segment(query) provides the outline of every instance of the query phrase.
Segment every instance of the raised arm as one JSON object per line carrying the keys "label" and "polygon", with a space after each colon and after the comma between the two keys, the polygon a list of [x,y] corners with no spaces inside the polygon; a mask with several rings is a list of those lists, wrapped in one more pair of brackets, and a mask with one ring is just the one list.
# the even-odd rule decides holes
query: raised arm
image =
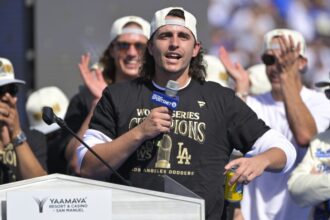
{"label": "raised arm", "polygon": [[[86,118],[80,120],[84,120],[77,134],[81,139],[88,128],[89,123],[93,113],[94,108],[99,99],[101,98],[103,90],[105,89],[107,85],[103,77],[102,70],[98,68],[90,69],[90,54],[85,54],[81,56],[80,62],[78,65],[80,72],[82,78],[85,85],[93,96],[93,99],[91,104],[91,108]],[[79,141],[74,138],[71,138],[66,147],[65,152],[65,156],[68,163],[68,171],[76,175],[80,175],[80,171],[77,167],[77,161],[76,150],[80,143]]]}
{"label": "raised arm", "polygon": [[317,129],[315,121],[311,113],[303,101],[300,93],[302,88],[301,71],[305,66],[307,62],[306,58],[299,57],[300,44],[294,45],[291,35],[288,39],[284,36],[279,37],[280,50],[274,50],[273,52],[275,56],[278,61],[278,65],[276,65],[277,70],[280,74],[281,91],[285,107],[286,113],[290,128],[296,140],[299,145],[307,147],[310,141],[317,133]]}

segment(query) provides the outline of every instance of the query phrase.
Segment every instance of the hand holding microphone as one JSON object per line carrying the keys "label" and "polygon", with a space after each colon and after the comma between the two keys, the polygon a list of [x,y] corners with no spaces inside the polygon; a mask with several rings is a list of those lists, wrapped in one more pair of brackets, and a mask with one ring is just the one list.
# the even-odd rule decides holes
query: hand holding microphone
{"label": "hand holding microphone", "polygon": [[159,122],[161,130],[159,135],[155,139],[155,145],[158,147],[157,152],[157,160],[155,166],[157,168],[163,168],[167,169],[171,168],[170,159],[171,152],[172,146],[172,139],[169,134],[172,122],[172,111],[176,109],[179,100],[176,96],[177,92],[179,88],[179,84],[175,81],[169,80],[166,86],[165,94],[154,91],[151,99],[156,105],[162,106],[152,110],[150,114],[150,119],[153,119],[153,114],[157,116],[157,113],[163,113],[157,118],[153,121]]}
{"label": "hand holding microphone", "polygon": [[152,109],[150,113],[141,124],[143,131],[146,140],[149,139],[153,138],[158,135],[163,133],[167,133],[170,131],[171,123],[171,112],[168,108],[164,107],[161,107],[163,106]]}
{"label": "hand holding microphone", "polygon": [[159,107],[152,109],[150,115],[146,118],[152,122],[151,125],[155,127],[158,134],[161,133],[169,133],[171,125],[172,117],[171,118],[172,111],[176,109],[177,106],[179,101],[178,97],[176,97],[178,89],[179,89],[179,85],[176,81],[170,80],[167,83],[165,90],[165,94],[160,92],[154,91],[151,98],[151,101],[161,107]]}

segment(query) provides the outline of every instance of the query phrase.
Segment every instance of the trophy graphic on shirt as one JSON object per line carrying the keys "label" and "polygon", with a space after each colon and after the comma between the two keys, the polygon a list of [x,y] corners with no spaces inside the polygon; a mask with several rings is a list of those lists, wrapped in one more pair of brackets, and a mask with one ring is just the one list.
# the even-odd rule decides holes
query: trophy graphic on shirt
{"label": "trophy graphic on shirt", "polygon": [[170,162],[170,157],[172,146],[172,140],[170,136],[166,134],[164,134],[162,138],[157,144],[158,149],[157,156],[157,161],[155,165],[156,168],[165,168],[167,169],[171,167]]}

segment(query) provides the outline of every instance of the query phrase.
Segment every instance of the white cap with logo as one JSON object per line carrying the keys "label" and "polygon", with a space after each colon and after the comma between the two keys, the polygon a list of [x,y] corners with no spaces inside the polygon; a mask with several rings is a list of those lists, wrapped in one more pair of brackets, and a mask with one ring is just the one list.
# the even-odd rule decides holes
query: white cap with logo
{"label": "white cap with logo", "polygon": [[206,81],[211,81],[216,82],[220,84],[225,87],[228,87],[228,81],[229,77],[224,66],[220,60],[220,59],[215,56],[206,54],[206,55],[203,56],[204,62],[206,65],[206,71],[207,75],[206,77]]}
{"label": "white cap with logo", "polygon": [[279,45],[276,45],[272,44],[272,38],[280,36],[284,36],[287,37],[291,36],[296,47],[299,42],[300,44],[300,49],[299,53],[302,57],[306,58],[305,55],[306,50],[306,46],[304,38],[301,33],[298,32],[293,30],[285,29],[274,29],[274,30],[267,32],[264,36],[264,44],[263,53],[270,49],[274,49],[279,48]]}
{"label": "white cap with logo", "polygon": [[[111,42],[116,39],[119,35],[124,34],[139,34],[144,36],[148,39],[149,39],[150,33],[150,26],[149,22],[140,17],[136,16],[126,16],[118,19],[114,22],[111,28],[110,35],[110,42]],[[136,28],[128,28],[124,27],[129,23],[135,23],[142,27],[140,28],[142,29]]]}
{"label": "white cap with logo", "polygon": [[42,132],[42,133],[47,134],[52,132],[58,129],[60,127],[55,123],[51,124],[53,125],[48,125],[43,121],[42,116],[42,109],[45,105],[51,107],[56,115],[61,118],[64,118],[69,104],[69,101],[67,97],[59,88],[54,86],[45,87],[35,91],[29,95],[26,105],[26,110],[31,129],[35,129]]}
{"label": "white cap with logo", "polygon": [[[159,28],[165,25],[178,25],[183,26],[190,30],[194,36],[196,41],[198,38],[197,39],[197,34],[196,27],[197,23],[196,19],[193,14],[185,10],[181,7],[169,7],[156,11],[156,12],[151,22],[151,35],[153,35],[157,30]],[[183,12],[184,16],[184,20],[180,19],[166,19],[166,16],[168,16],[169,12],[176,9],[180,10]]]}
{"label": "white cap with logo", "polygon": [[21,84],[25,84],[25,81],[21,80],[15,79],[14,69],[12,64],[8,59],[0,57],[0,86],[4,86],[5,85],[14,83]]}

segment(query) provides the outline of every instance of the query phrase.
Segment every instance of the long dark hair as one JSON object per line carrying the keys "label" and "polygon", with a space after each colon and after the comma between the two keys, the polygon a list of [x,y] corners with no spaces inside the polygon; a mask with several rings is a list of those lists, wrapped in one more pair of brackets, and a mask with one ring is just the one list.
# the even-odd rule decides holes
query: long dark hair
{"label": "long dark hair", "polygon": [[102,55],[99,61],[103,68],[103,76],[107,84],[110,84],[115,82],[115,74],[116,70],[114,58],[111,56],[110,51],[111,51],[113,47],[113,43],[111,42],[105,50]]}
{"label": "long dark hair", "polygon": [[[193,57],[190,62],[189,71],[189,76],[197,80],[202,83],[205,82],[206,72],[205,66],[204,66],[203,62],[203,58],[204,50],[201,45],[201,47],[196,57]],[[140,73],[141,77],[145,80],[152,80],[155,74],[155,61],[153,57],[149,52],[147,49],[144,55],[143,64],[141,68]],[[168,15],[178,17],[184,19],[185,19],[183,10],[177,9],[172,9],[168,14]],[[149,40],[148,43],[149,45],[152,41],[154,36],[154,33]]]}

